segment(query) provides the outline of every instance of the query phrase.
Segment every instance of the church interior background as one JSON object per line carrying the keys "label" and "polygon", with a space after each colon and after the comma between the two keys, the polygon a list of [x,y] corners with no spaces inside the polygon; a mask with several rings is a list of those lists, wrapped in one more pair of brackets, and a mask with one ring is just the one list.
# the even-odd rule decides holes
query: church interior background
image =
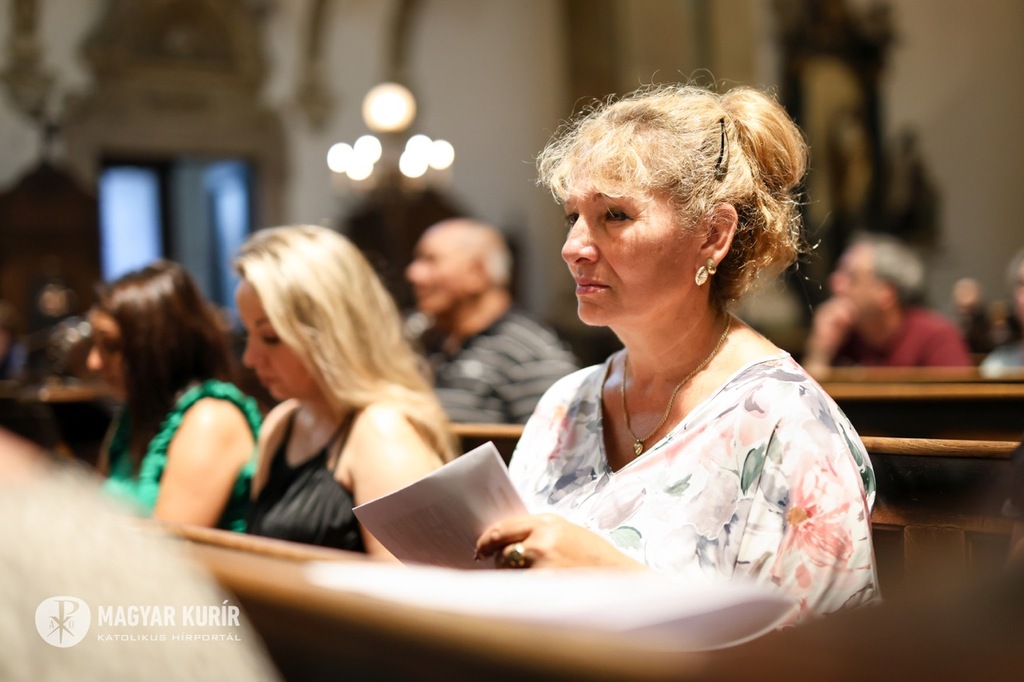
{"label": "church interior background", "polygon": [[[722,89],[742,83],[773,90],[802,125],[813,150],[805,215],[809,240],[818,246],[794,273],[765,285],[755,304],[739,313],[786,349],[798,353],[810,307],[823,297],[825,278],[845,240],[857,228],[891,231],[921,246],[928,264],[930,304],[947,309],[952,283],[965,275],[978,278],[993,306],[1009,296],[1002,275],[1010,255],[1024,245],[1016,198],[1024,170],[1024,91],[1024,4],[1012,0],[518,0],[75,0],[0,0],[0,298],[13,304],[36,343],[52,342],[53,326],[85,313],[95,284],[160,255],[184,262],[209,296],[232,313],[232,253],[251,230],[297,222],[329,225],[349,235],[369,254],[403,307],[411,302],[401,275],[417,236],[435,220],[460,213],[490,221],[506,232],[516,254],[516,296],[521,306],[558,327],[585,361],[597,361],[615,340],[578,323],[570,280],[559,256],[563,225],[559,208],[535,182],[533,158],[561,121],[590,101],[656,81],[693,79]],[[405,118],[375,120],[369,94],[384,83],[404,98]],[[413,161],[414,141],[435,155]],[[375,163],[357,165],[369,143]]]}

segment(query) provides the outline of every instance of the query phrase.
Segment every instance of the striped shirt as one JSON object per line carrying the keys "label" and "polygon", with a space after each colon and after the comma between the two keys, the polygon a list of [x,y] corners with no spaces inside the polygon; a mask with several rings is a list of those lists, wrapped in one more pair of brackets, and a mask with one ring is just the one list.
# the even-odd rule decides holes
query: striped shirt
{"label": "striped shirt", "polygon": [[578,362],[554,331],[518,312],[507,313],[482,332],[468,339],[454,355],[446,355],[439,346],[426,347],[425,351],[434,373],[436,393],[451,420],[458,423],[526,423],[542,395],[554,382],[578,369]]}

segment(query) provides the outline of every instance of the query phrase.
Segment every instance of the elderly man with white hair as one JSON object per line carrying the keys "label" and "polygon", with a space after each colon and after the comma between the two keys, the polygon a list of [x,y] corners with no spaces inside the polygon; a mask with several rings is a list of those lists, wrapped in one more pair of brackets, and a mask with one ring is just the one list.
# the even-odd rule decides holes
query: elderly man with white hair
{"label": "elderly man with white hair", "polygon": [[921,305],[924,281],[924,266],[915,252],[896,238],[886,235],[865,233],[857,235],[841,256],[838,266],[828,280],[832,296],[816,308],[802,364],[811,372],[820,371],[832,366],[947,367],[972,365],[972,360],[962,333],[953,321]]}
{"label": "elderly man with white hair", "polygon": [[483,222],[457,217],[432,225],[420,238],[405,276],[412,285],[417,303],[421,345],[434,371],[435,390],[452,422],[499,423],[525,423],[543,393],[558,379],[578,369],[576,360],[554,331],[514,308],[509,286],[513,261],[505,239],[497,229]]}
{"label": "elderly man with white hair", "polygon": [[[1015,373],[1024,367],[1024,342],[1019,337],[1011,341],[1007,340],[985,357],[980,366],[981,373],[990,376],[995,376],[1005,373]],[[1013,306],[1013,311],[1018,323],[1024,323],[1024,249],[1020,249],[1012,258],[1007,269],[1007,282]]]}

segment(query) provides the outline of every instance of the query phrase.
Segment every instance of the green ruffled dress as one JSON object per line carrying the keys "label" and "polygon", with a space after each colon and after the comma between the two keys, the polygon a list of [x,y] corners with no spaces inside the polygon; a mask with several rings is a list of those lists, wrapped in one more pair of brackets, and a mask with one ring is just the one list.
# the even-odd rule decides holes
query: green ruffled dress
{"label": "green ruffled dress", "polygon": [[[186,391],[178,400],[161,425],[157,434],[150,442],[137,472],[133,471],[133,464],[128,452],[128,444],[131,431],[130,419],[123,409],[118,415],[109,450],[109,475],[102,487],[107,493],[130,506],[141,516],[151,516],[158,498],[161,478],[166,464],[169,445],[180,426],[186,412],[198,401],[207,398],[226,400],[237,406],[246,418],[255,440],[261,425],[262,416],[254,399],[244,394],[233,384],[216,380],[208,380]],[[251,480],[255,469],[255,455],[240,472],[218,524],[219,528],[244,532],[250,497]]]}

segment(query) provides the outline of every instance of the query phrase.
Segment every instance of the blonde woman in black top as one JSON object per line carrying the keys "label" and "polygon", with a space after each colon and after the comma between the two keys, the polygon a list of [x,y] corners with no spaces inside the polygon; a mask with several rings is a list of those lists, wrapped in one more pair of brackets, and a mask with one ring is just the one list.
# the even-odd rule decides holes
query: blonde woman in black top
{"label": "blonde woman in black top", "polygon": [[311,226],[269,228],[255,233],[241,249],[236,265],[242,279],[235,296],[248,339],[243,359],[280,404],[268,414],[258,443],[259,463],[253,483],[254,503],[248,526],[251,533],[366,552],[383,558],[392,556],[359,526],[351,508],[393,491],[438,468],[454,455],[448,421],[422,372],[421,361],[405,339],[396,306],[361,253],[344,236],[326,228]]}

